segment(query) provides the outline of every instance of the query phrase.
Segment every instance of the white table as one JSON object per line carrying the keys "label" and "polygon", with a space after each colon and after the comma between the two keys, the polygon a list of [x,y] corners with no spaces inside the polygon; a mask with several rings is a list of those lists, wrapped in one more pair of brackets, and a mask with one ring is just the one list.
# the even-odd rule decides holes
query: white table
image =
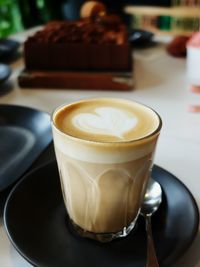
{"label": "white table", "polygon": [[[54,108],[66,101],[66,103],[83,98],[104,96],[105,97],[120,97],[137,100],[154,108],[161,116],[163,120],[163,127],[157,149],[155,159],[155,163],[166,169],[183,181],[193,194],[200,208],[200,118],[200,114],[187,112],[189,104],[200,104],[200,95],[193,94],[189,91],[186,76],[185,59],[179,59],[171,57],[165,52],[164,45],[161,44],[156,47],[143,50],[139,50],[134,53],[135,63],[135,90],[128,92],[73,90],[61,90],[57,89],[53,90],[42,89],[20,89],[17,84],[17,75],[23,67],[23,60],[19,59],[12,64],[13,73],[10,80],[13,87],[3,94],[0,94],[0,103],[23,105],[40,109],[51,113]],[[12,246],[5,233],[2,220],[0,218],[0,267],[26,267],[30,266],[16,251]],[[200,232],[191,247],[183,257],[173,266],[180,267],[200,267]],[[14,36],[20,40],[24,40],[30,31]]]}

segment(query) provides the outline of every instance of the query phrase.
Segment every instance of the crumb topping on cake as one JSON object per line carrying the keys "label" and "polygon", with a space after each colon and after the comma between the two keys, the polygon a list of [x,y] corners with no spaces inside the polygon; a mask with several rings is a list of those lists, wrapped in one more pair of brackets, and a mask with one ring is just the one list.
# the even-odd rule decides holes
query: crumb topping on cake
{"label": "crumb topping on cake", "polygon": [[116,15],[105,15],[107,16],[98,17],[94,20],[90,18],[81,19],[76,21],[54,21],[47,24],[43,30],[36,32],[34,36],[29,37],[28,42],[41,43],[72,43],[109,44],[123,45],[123,44],[127,43],[127,32],[125,27],[120,18]]}

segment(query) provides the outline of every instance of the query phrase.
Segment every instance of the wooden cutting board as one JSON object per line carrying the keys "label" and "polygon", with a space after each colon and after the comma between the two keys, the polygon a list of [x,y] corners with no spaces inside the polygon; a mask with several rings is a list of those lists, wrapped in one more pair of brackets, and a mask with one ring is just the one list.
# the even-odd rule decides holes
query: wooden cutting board
{"label": "wooden cutting board", "polygon": [[104,90],[119,90],[123,91],[132,90],[134,86],[133,79],[133,75],[132,71],[128,72],[95,72],[73,71],[47,71],[29,70],[25,70],[20,73],[18,78],[19,86],[23,88],[46,88],[71,89]]}

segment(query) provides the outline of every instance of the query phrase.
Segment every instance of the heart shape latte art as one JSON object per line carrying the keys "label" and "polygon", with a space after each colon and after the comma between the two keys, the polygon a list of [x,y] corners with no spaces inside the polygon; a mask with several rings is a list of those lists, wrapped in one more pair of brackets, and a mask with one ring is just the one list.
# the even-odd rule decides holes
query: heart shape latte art
{"label": "heart shape latte art", "polygon": [[89,113],[84,113],[76,115],[73,119],[73,122],[74,126],[80,130],[93,134],[98,134],[115,136],[121,139],[124,139],[123,135],[127,132],[131,130],[136,126],[138,121],[136,117],[135,117],[130,113],[116,108],[106,107],[95,108],[95,114]]}

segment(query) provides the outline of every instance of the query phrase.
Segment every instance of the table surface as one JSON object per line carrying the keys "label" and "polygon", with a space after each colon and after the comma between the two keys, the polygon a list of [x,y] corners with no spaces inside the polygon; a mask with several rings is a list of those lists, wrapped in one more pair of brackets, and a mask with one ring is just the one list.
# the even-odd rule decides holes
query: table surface
{"label": "table surface", "polygon": [[[186,74],[186,59],[174,58],[166,54],[165,47],[168,38],[163,39],[157,38],[158,44],[154,47],[135,51],[133,55],[134,59],[134,68],[135,90],[128,92],[104,91],[76,90],[63,90],[57,89],[53,90],[43,89],[19,89],[17,82],[17,77],[19,73],[23,68],[23,59],[19,58],[11,64],[13,72],[9,82],[2,86],[0,93],[0,104],[14,104],[32,107],[51,113],[58,105],[65,103],[69,103],[76,100],[92,97],[121,97],[138,101],[152,107],[161,115],[163,122],[163,126],[155,157],[155,163],[168,170],[176,176],[187,186],[194,196],[200,208],[200,164],[199,160],[200,148],[200,113],[192,113],[187,110],[189,106],[195,104],[200,104],[200,95],[192,93],[189,90]],[[3,226],[2,218],[0,218],[0,267],[27,267],[31,265],[22,258],[13,247],[8,239]],[[175,263],[174,267],[200,267],[200,255],[199,251],[200,245],[200,230],[198,235],[190,248],[179,261]],[[15,35],[15,38],[23,42],[28,35],[32,33],[35,29]]]}

